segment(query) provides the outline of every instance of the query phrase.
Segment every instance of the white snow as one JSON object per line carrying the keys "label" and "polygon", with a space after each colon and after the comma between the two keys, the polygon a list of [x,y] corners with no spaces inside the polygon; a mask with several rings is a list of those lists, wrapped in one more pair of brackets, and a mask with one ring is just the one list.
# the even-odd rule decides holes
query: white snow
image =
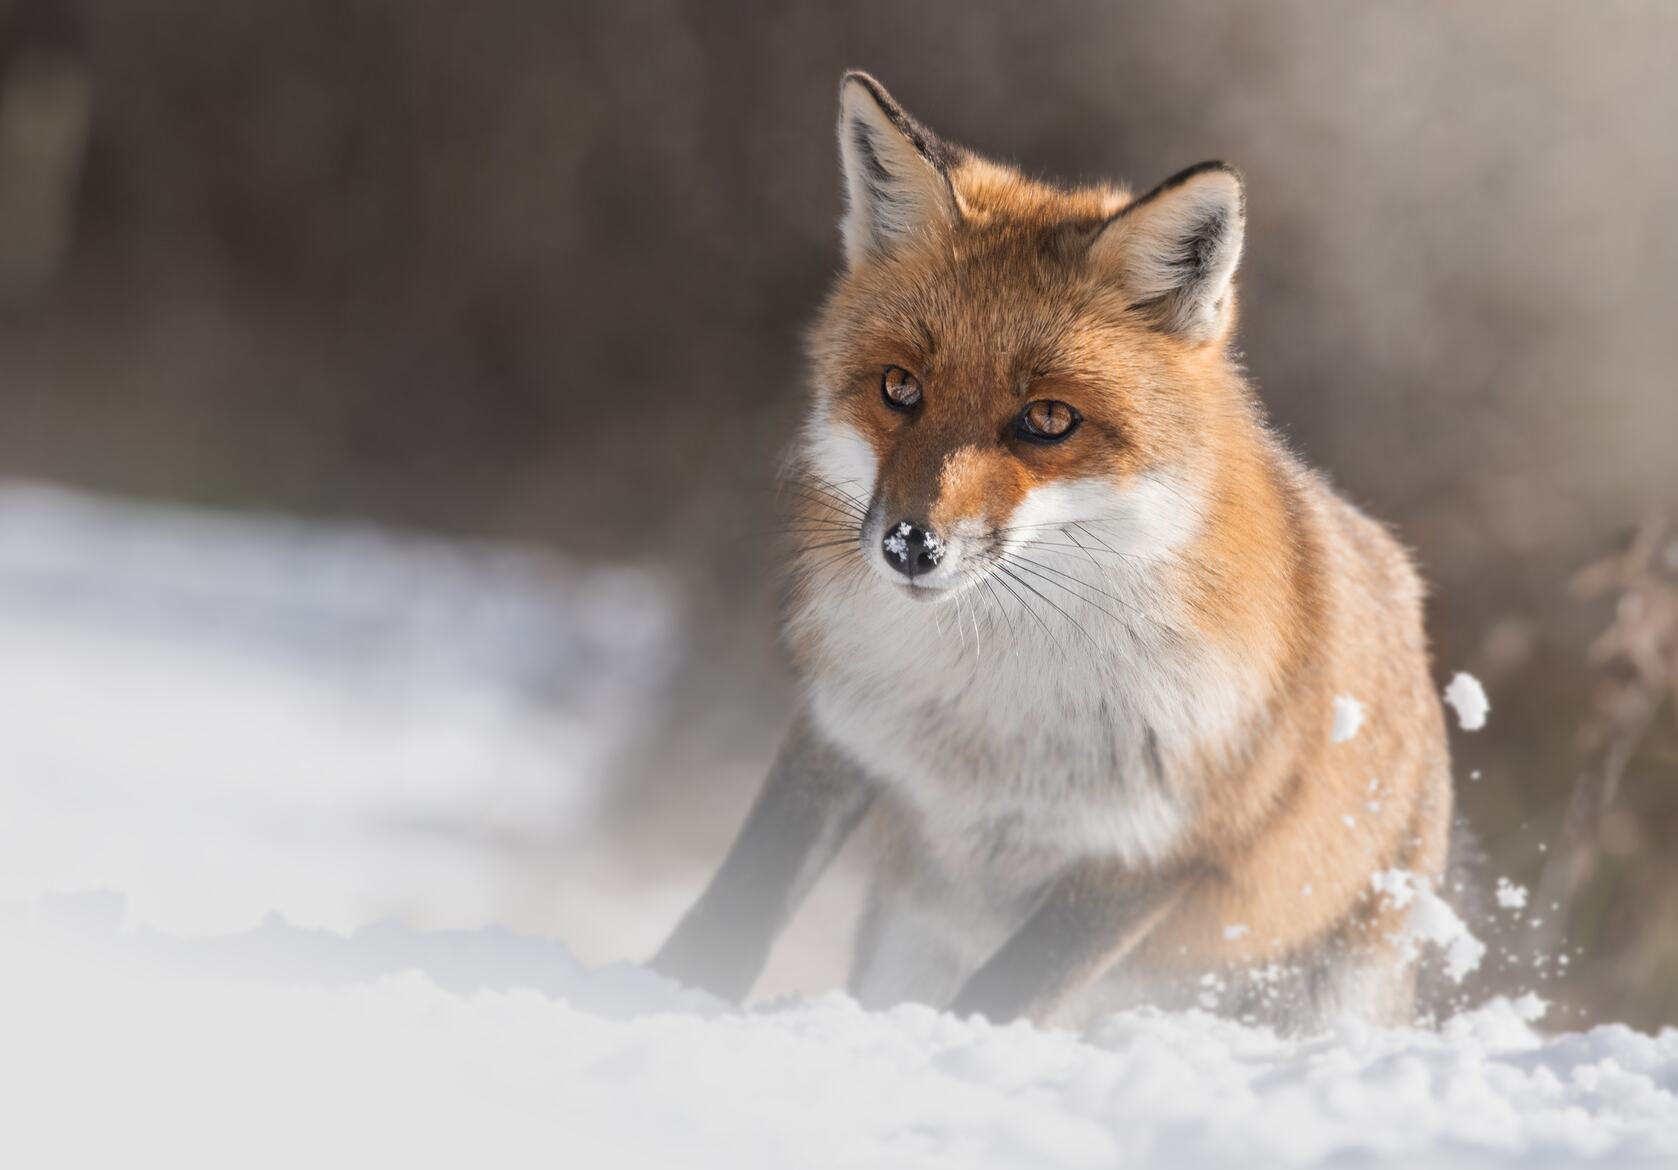
{"label": "white snow", "polygon": [[966,1021],[913,1006],[872,1014],[834,993],[740,1014],[627,967],[587,970],[553,944],[506,933],[429,934],[384,928],[342,939],[271,922],[253,934],[213,941],[99,934],[96,928],[33,930],[9,954],[0,1011],[0,1090],[8,1104],[0,1162],[9,1165],[275,1166],[716,1167],[1194,1167],[1355,1165],[1404,1167],[1669,1166],[1678,1154],[1678,1030],[1651,1037],[1616,1026],[1548,1037],[1537,1029],[1537,1000],[1498,1001],[1451,1019],[1440,1031],[1356,1029],[1301,1042],[1197,1013],[1128,1012],[1111,1017],[1085,1035]]}
{"label": "white snow", "polygon": [[1524,909],[1528,899],[1528,890],[1523,886],[1510,882],[1508,878],[1500,876],[1497,879],[1494,893],[1497,903],[1501,908],[1517,910]]}
{"label": "white snow", "polygon": [[1452,907],[1435,893],[1428,878],[1400,869],[1390,869],[1372,874],[1372,887],[1395,909],[1408,909],[1405,930],[1409,944],[1413,950],[1423,943],[1434,945],[1443,951],[1445,973],[1458,984],[1479,967],[1487,951],[1486,945],[1473,934]]}
{"label": "white snow", "polygon": [[1416,887],[1414,877],[1409,871],[1398,869],[1390,869],[1374,873],[1371,878],[1372,887],[1395,909],[1405,909],[1414,902]]}
{"label": "white snow", "polygon": [[[0,487],[0,1166],[338,1167],[825,1167],[1670,1166],[1678,1162],[1678,1031],[1542,1031],[1537,999],[1496,1000],[1429,1030],[1343,1029],[1298,1041],[1199,1013],[1122,1012],[1081,1034],[963,1020],[917,1006],[870,1014],[837,992],[788,996],[740,1012],[627,964],[669,925],[692,889],[644,891],[613,868],[578,869],[574,856],[620,850],[597,816],[603,785],[667,672],[674,610],[653,580],[506,546],[461,546],[361,529],[138,507],[37,487]],[[1473,940],[1423,882],[1388,872],[1374,886],[1410,909],[1408,930],[1464,966]],[[1225,986],[1210,972],[1196,984],[1213,1005]]]}
{"label": "white snow", "polygon": [[1459,983],[1469,974],[1478,969],[1487,951],[1487,945],[1473,935],[1453,908],[1428,888],[1419,893],[1408,920],[1409,927],[1416,938],[1444,947],[1446,964],[1445,969],[1451,979]]}
{"label": "white snow", "polygon": [[1490,707],[1485,691],[1477,678],[1465,672],[1457,672],[1444,690],[1444,698],[1456,711],[1460,728],[1467,731],[1477,731],[1485,726]]}
{"label": "white snow", "polygon": [[934,563],[942,559],[945,548],[944,543],[937,533],[929,530],[923,534],[923,540],[924,550]]}
{"label": "white snow", "polygon": [[904,521],[883,540],[883,547],[886,552],[897,557],[901,561],[907,561],[907,536],[911,530],[911,526]]}
{"label": "white snow", "polygon": [[508,866],[537,867],[590,825],[611,763],[633,738],[635,712],[667,674],[673,615],[663,591],[643,574],[623,569],[585,569],[526,546],[451,543],[366,528],[121,503],[41,485],[0,484],[0,903],[55,890],[120,889],[134,923],[196,933],[247,927],[274,910],[306,924],[350,928],[387,914],[434,926],[484,923],[510,913]]}
{"label": "white snow", "polygon": [[1333,743],[1342,743],[1350,740],[1356,736],[1364,722],[1366,713],[1364,705],[1358,700],[1350,696],[1340,695],[1333,698],[1333,716],[1331,739]]}

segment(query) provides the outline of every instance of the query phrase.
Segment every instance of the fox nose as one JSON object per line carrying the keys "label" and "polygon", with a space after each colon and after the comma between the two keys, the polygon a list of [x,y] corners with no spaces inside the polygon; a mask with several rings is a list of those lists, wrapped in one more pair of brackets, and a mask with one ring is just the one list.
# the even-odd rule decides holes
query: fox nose
{"label": "fox nose", "polygon": [[907,520],[902,520],[888,529],[882,541],[882,547],[887,563],[909,578],[928,572],[937,565],[943,554],[943,543],[936,534]]}

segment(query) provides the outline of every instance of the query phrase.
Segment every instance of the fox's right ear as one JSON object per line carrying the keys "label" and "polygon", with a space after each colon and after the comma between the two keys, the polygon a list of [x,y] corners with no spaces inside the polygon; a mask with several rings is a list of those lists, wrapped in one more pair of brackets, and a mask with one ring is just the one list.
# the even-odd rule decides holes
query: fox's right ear
{"label": "fox's right ear", "polygon": [[941,142],[904,111],[875,79],[859,71],[846,72],[840,86],[839,146],[846,191],[846,208],[841,227],[848,264],[853,269],[871,258],[882,256],[916,235],[940,231],[954,224],[960,213],[948,172],[948,151]]}

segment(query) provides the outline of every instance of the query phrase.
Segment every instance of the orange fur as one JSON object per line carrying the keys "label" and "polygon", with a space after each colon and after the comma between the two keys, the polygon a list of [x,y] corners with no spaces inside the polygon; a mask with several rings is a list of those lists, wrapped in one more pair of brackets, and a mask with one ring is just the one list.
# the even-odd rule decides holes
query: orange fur
{"label": "orange fur", "polygon": [[[1303,466],[1274,438],[1229,348],[1236,313],[1227,303],[1212,337],[1173,334],[1092,251],[1092,242],[1133,199],[1122,187],[1059,188],[963,152],[952,157],[946,172],[956,212],[888,252],[855,264],[836,286],[810,334],[814,430],[843,425],[864,438],[878,468],[877,481],[848,491],[888,517],[919,516],[942,532],[966,524],[1003,526],[1032,488],[1092,478],[1123,486],[1163,470],[1197,490],[1195,533],[1159,568],[1162,615],[1226,668],[1251,701],[1235,725],[1191,742],[1161,743],[1163,775],[1187,795],[1193,818],[1155,870],[1194,860],[1214,873],[1126,962],[1160,976],[1352,946],[1393,965],[1397,1001],[1409,987],[1390,940],[1399,923],[1371,893],[1371,873],[1397,866],[1437,879],[1443,873],[1452,803],[1444,726],[1421,631],[1421,585],[1400,545]],[[1064,444],[1040,446],[1019,441],[1009,429],[1024,404],[1040,398],[1068,403],[1082,415],[1082,431]],[[796,612],[855,568],[823,551],[806,551]],[[911,418],[883,403],[878,384],[886,365],[911,371],[924,388],[925,408]],[[831,640],[809,621],[793,622],[794,653],[808,677],[833,668]],[[1332,702],[1337,694],[1355,695],[1370,709],[1368,724],[1348,743],[1330,741]],[[846,522],[814,478],[798,497],[801,519],[813,527]]]}

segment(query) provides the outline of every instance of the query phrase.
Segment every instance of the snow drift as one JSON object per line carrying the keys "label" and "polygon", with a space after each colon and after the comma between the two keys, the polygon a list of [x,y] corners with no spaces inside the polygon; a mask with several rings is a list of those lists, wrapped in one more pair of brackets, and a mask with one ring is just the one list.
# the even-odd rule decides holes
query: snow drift
{"label": "snow drift", "polygon": [[[958,1019],[919,1007],[869,1014],[838,993],[788,997],[740,1012],[628,964],[577,960],[635,956],[671,922],[691,891],[633,888],[615,871],[573,866],[598,836],[602,786],[669,668],[675,609],[653,579],[506,545],[461,546],[374,530],[136,506],[38,486],[0,487],[0,1079],[0,1166],[994,1167],[1678,1165],[1678,1031],[1545,1032],[1539,1000],[1494,1001],[1427,1031],[1359,1028],[1302,1042],[1197,1013],[1114,1015],[1084,1035]],[[1421,938],[1466,947],[1426,891],[1383,874],[1384,894],[1411,900]],[[518,923],[560,921],[567,945]]]}
{"label": "snow drift", "polygon": [[1670,1166],[1678,1155],[1678,1030],[1651,1037],[1619,1026],[1545,1037],[1536,1027],[1537,1001],[1498,1001],[1450,1020],[1440,1032],[1351,1030],[1303,1043],[1201,1014],[1116,1014],[1086,1036],[961,1020],[916,1006],[870,1014],[836,993],[737,1012],[629,966],[588,970],[554,944],[497,931],[422,934],[388,926],[341,937],[271,922],[243,936],[197,942],[62,923],[61,917],[29,927],[10,957],[0,1011],[0,1083],[11,1119],[0,1130],[0,1160],[9,1165],[660,1167],[1055,1167],[1368,1166]]}

